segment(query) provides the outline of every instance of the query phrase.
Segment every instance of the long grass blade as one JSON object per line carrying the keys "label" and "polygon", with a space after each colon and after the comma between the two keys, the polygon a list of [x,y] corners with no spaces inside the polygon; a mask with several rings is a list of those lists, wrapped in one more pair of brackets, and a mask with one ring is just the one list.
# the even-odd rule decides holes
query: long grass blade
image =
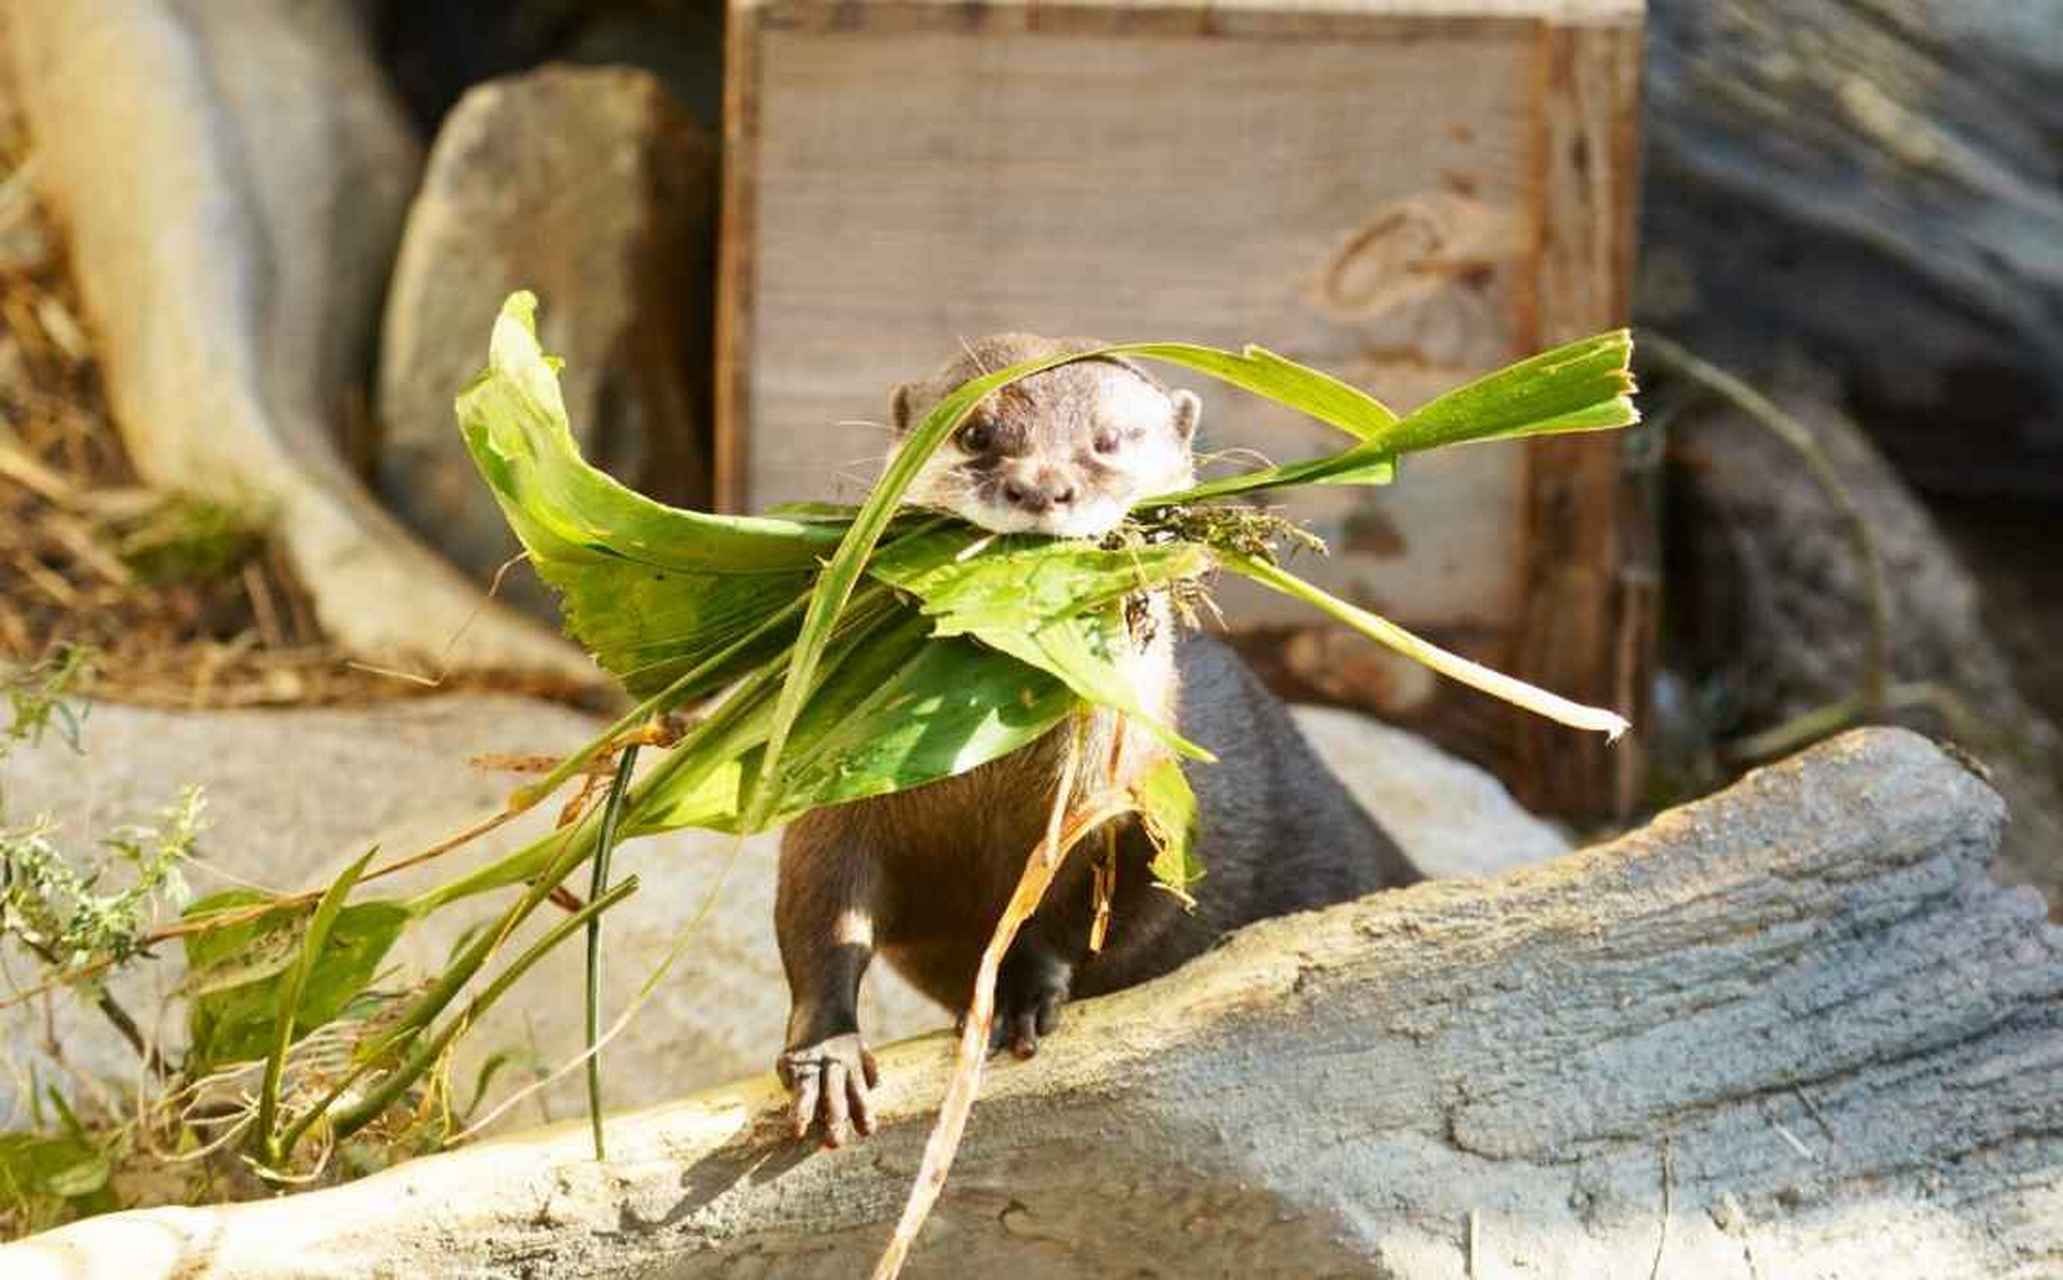
{"label": "long grass blade", "polygon": [[[598,1045],[601,1017],[601,916],[596,913],[587,924],[586,951],[585,1030],[588,1052],[586,1072],[591,1128],[596,1161],[607,1160],[603,1128],[602,1085]],[[624,802],[639,751],[635,744],[624,749],[606,801],[592,865],[590,901],[600,900],[607,892],[610,859],[621,819]]]}
{"label": "long grass blade", "polygon": [[358,879],[380,848],[376,845],[345,868],[328,886],[311,916],[295,964],[279,986],[276,1020],[259,1095],[257,1120],[253,1133],[254,1142],[268,1165],[278,1165],[285,1155],[278,1143],[275,1128],[286,1056],[305,987],[321,956],[335,922]]}
{"label": "long grass blade", "polygon": [[927,459],[991,391],[1039,371],[1074,361],[1078,356],[1064,355],[1021,363],[968,382],[944,398],[909,435],[889,463],[823,571],[813,591],[799,635],[791,651],[787,678],[778,700],[753,791],[744,808],[743,827],[750,830],[763,826],[778,797],[779,764],[788,738],[814,685],[816,673],[837,621],[904,494]]}
{"label": "long grass blade", "polygon": [[1232,552],[1219,553],[1226,567],[1284,594],[1313,606],[1374,640],[1468,686],[1572,727],[1606,733],[1614,741],[1626,731],[1630,723],[1613,711],[1582,705],[1442,649],[1381,617],[1343,601],[1273,565]]}

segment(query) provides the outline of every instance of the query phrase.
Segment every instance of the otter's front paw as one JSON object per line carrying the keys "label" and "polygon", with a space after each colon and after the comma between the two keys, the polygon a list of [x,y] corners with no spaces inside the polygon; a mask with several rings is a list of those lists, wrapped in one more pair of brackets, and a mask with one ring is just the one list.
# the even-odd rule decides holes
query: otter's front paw
{"label": "otter's front paw", "polygon": [[847,1033],[784,1052],[776,1062],[778,1075],[793,1097],[792,1128],[797,1139],[806,1137],[820,1119],[826,1147],[843,1146],[856,1132],[863,1137],[874,1131],[868,1091],[879,1083],[875,1057],[868,1051],[857,1033]]}
{"label": "otter's front paw", "polygon": [[1058,1023],[1061,1008],[1068,998],[1068,972],[1058,965],[1026,964],[1007,970],[999,979],[990,1038],[991,1054],[1006,1048],[1018,1059],[1029,1059],[1037,1053],[1040,1037],[1052,1034]]}

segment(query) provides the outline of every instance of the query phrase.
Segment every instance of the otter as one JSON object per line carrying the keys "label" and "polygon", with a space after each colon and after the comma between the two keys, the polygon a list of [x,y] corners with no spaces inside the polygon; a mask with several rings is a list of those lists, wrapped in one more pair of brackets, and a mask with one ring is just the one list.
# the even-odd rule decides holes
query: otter
{"label": "otter", "polygon": [[[1164,592],[1136,600],[1127,673],[1145,707],[1220,759],[1184,768],[1197,798],[1203,867],[1194,910],[1155,885],[1148,869],[1157,849],[1137,818],[1118,820],[1105,946],[1091,951],[1096,873],[1082,847],[1069,856],[1007,953],[999,973],[990,1048],[1031,1057],[1068,1000],[1111,992],[1169,972],[1243,924],[1416,882],[1421,874],[1318,759],[1279,702],[1222,641],[1177,626]],[[799,1139],[818,1126],[831,1147],[872,1131],[869,1098],[878,1071],[857,1024],[858,986],[877,953],[929,997],[958,1012],[968,1007],[981,954],[1034,846],[1045,833],[1072,733],[1082,732],[1081,759],[1117,760],[1127,777],[1153,765],[1165,748],[1101,709],[999,760],[917,789],[811,811],[788,825],[781,842],[775,929],[793,1003],[777,1072],[791,1093],[793,1129]],[[1200,401],[1121,358],[1100,355],[1045,370],[991,393],[923,467],[905,501],[949,512],[989,530],[1097,539],[1117,528],[1134,501],[1191,486]],[[972,343],[930,378],[897,388],[890,405],[898,439],[961,382],[1023,361],[1100,349],[1102,342],[1002,333]]]}

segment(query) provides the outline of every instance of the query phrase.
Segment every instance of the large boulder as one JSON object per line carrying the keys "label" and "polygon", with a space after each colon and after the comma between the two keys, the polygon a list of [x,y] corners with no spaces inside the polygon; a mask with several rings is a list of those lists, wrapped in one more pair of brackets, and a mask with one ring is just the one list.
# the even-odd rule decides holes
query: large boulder
{"label": "large boulder", "polygon": [[[1438,882],[1254,926],[1164,979],[1076,1007],[1033,1062],[997,1064],[909,1273],[922,1276],[1375,1275],[1414,1280],[1499,1276],[1867,1276],[1877,1280],[1985,1280],[2053,1274],[2063,1238],[2063,941],[2028,891],[2000,889],[1985,873],[2004,813],[1984,783],[1915,734],[1877,729],[1828,743],[1616,842],[1478,883]],[[874,1138],[836,1152],[813,1151],[787,1136],[779,1087],[768,1073],[611,1122],[606,1164],[577,1123],[416,1161],[349,1186],[259,1203],[118,1213],[0,1249],[0,1271],[23,1280],[244,1280],[311,1275],[500,1274],[576,1277],[864,1274],[884,1244],[918,1163],[949,1063],[945,1038],[887,1048]]]}
{"label": "large boulder", "polygon": [[[475,756],[563,753],[594,736],[601,722],[548,703],[507,696],[453,696],[353,709],[186,713],[96,704],[85,721],[83,758],[52,737],[0,764],[0,785],[17,820],[45,811],[63,823],[60,844],[79,849],[121,824],[147,820],[190,782],[206,788],[209,827],[188,877],[198,893],[252,881],[284,892],[319,886],[372,843],[400,858],[499,810],[518,778],[468,765]],[[626,1007],[695,917],[711,904],[668,978],[609,1051],[609,1102],[616,1107],[651,1103],[771,1066],[786,1024],[787,994],[771,929],[775,840],[682,832],[629,843],[615,858],[615,875],[638,874],[641,891],[608,916],[605,1002],[612,1015]],[[1348,713],[1298,711],[1320,752],[1433,874],[1470,874],[1548,857],[1567,848],[1558,834],[1518,808],[1487,775],[1413,738]],[[583,1040],[582,968],[571,949],[527,977],[521,998],[506,1002],[470,1033],[458,1079],[488,1055],[513,1047],[552,1065],[572,1058]],[[46,1014],[62,1029],[53,1039],[74,1069],[118,1080],[134,1079],[138,1061],[83,1002],[62,996],[0,1014],[0,1028],[29,1055],[39,1054]],[[949,1016],[879,965],[869,976],[864,1014],[871,1035],[882,1042],[938,1025]],[[464,851],[361,892],[406,894],[454,876],[547,831],[556,806],[546,806]],[[457,936],[486,913],[485,903],[453,905],[406,934],[395,958],[416,975],[439,969]],[[177,976],[177,948],[115,989],[136,1016],[150,1025]],[[585,1105],[577,1073],[546,1093],[529,1118],[566,1114]],[[16,1073],[0,1074],[0,1115],[10,1108]],[[177,1048],[181,1028],[159,1027]]]}
{"label": "large boulder", "polygon": [[[1719,714],[1721,732],[1731,737],[1766,730],[1855,693],[1866,665],[1869,606],[1864,574],[1843,515],[1788,446],[1732,406],[1710,400],[1669,414],[1672,471],[1671,660],[1700,681],[1699,701]],[[2001,871],[2010,879],[2039,885],[2063,917],[2063,735],[2022,693],[2014,666],[1987,627],[1978,585],[1923,506],[1855,422],[1830,404],[1825,381],[1798,370],[1776,385],[1776,398],[1810,432],[1871,530],[1888,586],[1890,679],[1938,685],[1968,709],[1960,721],[1923,710],[1907,713],[1916,727],[1953,735],[1988,764],[2014,816],[2001,847]]]}
{"label": "large boulder", "polygon": [[[628,68],[549,68],[476,86],[446,117],[409,215],[388,299],[380,363],[378,476],[381,493],[405,522],[476,578],[485,578],[520,549],[454,428],[453,395],[481,366],[485,337],[509,292],[527,287],[542,296],[541,340],[566,362],[562,385],[571,423],[588,459],[654,499],[706,507],[710,490],[706,440],[717,152],[714,142],[649,73]],[[541,616],[555,620],[557,608],[527,570],[507,590]]]}
{"label": "large boulder", "polygon": [[1907,474],[1925,486],[1972,493],[2017,491],[2063,497],[2063,204],[2063,48],[2055,5],[2015,0],[1652,0],[1648,7],[1643,212],[1643,315],[1709,354],[1760,378],[1788,349],[1805,351],[1842,375],[1844,398]]}
{"label": "large boulder", "polygon": [[348,459],[347,423],[363,418],[374,331],[406,205],[421,167],[420,148],[368,52],[355,5],[273,0],[43,0],[6,9],[19,92],[34,137],[36,182],[68,230],[80,293],[94,325],[108,396],[134,466],[154,486],[192,491],[270,517],[327,633],[355,655],[389,664],[509,668],[588,685],[598,674],[583,654],[502,606],[484,605],[477,587],[414,541],[365,491]]}

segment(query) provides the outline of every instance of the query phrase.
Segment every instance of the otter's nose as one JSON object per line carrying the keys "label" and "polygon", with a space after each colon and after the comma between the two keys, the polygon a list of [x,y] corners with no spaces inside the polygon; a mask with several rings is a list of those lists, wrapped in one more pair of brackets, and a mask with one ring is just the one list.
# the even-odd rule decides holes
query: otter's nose
{"label": "otter's nose", "polygon": [[1054,507],[1070,505],[1076,498],[1075,486],[1064,477],[1048,472],[1032,480],[1013,478],[1005,481],[1001,490],[1004,500],[1012,506],[1032,514],[1044,513]]}

